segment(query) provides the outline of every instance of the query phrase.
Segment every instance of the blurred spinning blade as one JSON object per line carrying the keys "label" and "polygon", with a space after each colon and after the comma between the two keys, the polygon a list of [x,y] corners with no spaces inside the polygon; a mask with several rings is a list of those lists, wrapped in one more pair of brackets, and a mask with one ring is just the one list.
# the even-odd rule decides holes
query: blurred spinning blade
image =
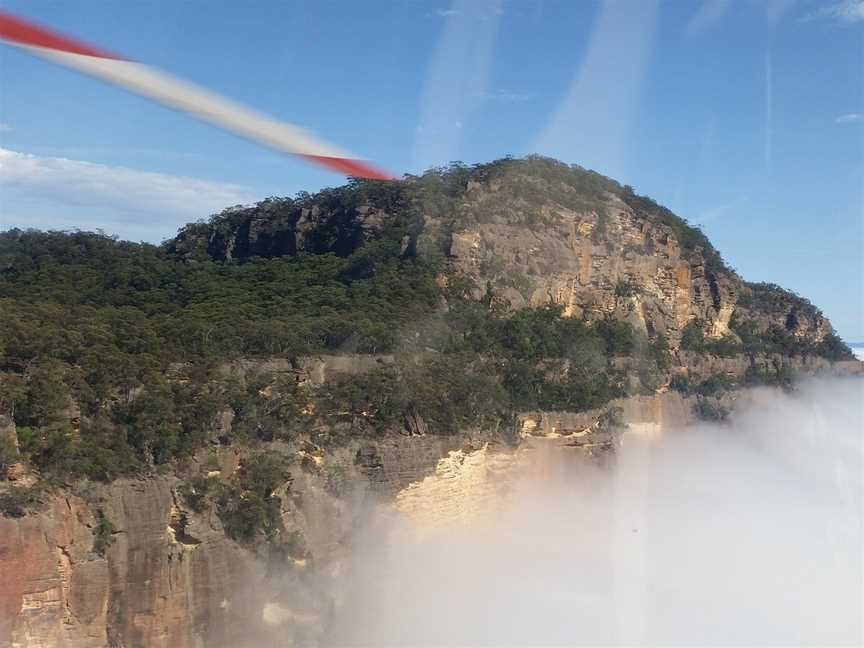
{"label": "blurred spinning blade", "polygon": [[383,180],[394,179],[391,175],[350,153],[321,140],[297,126],[274,119],[195,85],[176,78],[149,66],[122,58],[32,23],[4,11],[0,11],[0,42],[17,47],[35,55],[113,83],[163,104],[182,110],[200,119],[281,151],[296,155],[334,171],[351,176]]}

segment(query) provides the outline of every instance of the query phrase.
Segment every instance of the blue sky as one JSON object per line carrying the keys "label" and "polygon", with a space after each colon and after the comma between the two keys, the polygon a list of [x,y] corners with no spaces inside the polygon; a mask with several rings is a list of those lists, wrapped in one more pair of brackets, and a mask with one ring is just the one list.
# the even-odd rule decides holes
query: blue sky
{"label": "blue sky", "polygon": [[[773,281],[802,293],[823,309],[846,339],[864,341],[864,0],[731,0],[582,2],[543,0],[343,2],[143,2],[3,0],[3,8],[197,83],[310,130],[399,174],[454,160],[473,162],[537,152],[596,169],[632,186],[703,227],[731,265],[747,279]],[[136,240],[160,241],[182,225],[234,204],[342,183],[339,176],[273,152],[91,79],[0,45],[0,226],[100,229]]]}

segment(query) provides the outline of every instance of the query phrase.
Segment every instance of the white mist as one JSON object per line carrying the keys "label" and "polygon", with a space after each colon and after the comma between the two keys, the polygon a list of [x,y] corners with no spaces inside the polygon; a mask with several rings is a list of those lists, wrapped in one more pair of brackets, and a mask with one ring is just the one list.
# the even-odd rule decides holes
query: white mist
{"label": "white mist", "polygon": [[809,381],[792,395],[766,390],[726,426],[702,425],[650,442],[627,436],[613,469],[607,471],[568,457],[565,451],[519,478],[503,510],[476,524],[417,530],[408,519],[389,520],[369,530],[360,544],[349,594],[335,618],[330,644],[358,646],[744,645],[861,645],[864,641],[864,576],[862,558],[862,506],[864,451],[864,380]]}

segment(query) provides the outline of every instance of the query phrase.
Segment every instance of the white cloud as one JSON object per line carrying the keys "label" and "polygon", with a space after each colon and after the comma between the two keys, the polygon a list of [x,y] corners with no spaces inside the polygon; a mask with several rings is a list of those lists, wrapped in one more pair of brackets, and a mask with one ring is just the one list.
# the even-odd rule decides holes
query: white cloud
{"label": "white cloud", "polygon": [[[412,495],[428,515],[367,515],[352,544],[351,575],[329,628],[334,646],[625,646],[862,645],[862,525],[863,381],[837,379],[802,384],[793,395],[763,389],[741,399],[727,426],[697,425],[681,431],[664,427],[662,436],[650,441],[636,425],[623,433],[612,462],[591,461],[549,439],[527,441],[508,470],[505,456],[494,455],[472,471],[469,460],[443,478],[431,476],[400,495]],[[434,501],[446,489],[447,504]],[[437,491],[434,483],[451,482]]]}
{"label": "white cloud", "polygon": [[694,36],[702,34],[721,21],[732,5],[732,0],[704,0],[704,1],[688,22],[685,28],[685,34],[688,36]]}
{"label": "white cloud", "polygon": [[864,21],[864,0],[839,0],[812,13],[804,15],[800,20],[807,21],[822,19],[834,20],[846,24],[852,24]]}
{"label": "white cloud", "polygon": [[494,92],[487,92],[480,95],[484,98],[490,100],[508,103],[514,103],[528,101],[532,99],[533,95],[530,93],[512,91],[503,89],[500,89]]}
{"label": "white cloud", "polygon": [[864,114],[860,113],[847,113],[849,114],[840,115],[835,119],[835,123],[839,124],[848,123],[859,122],[864,120]]}
{"label": "white cloud", "polygon": [[658,0],[641,0],[637,2],[617,2],[610,0],[598,5],[585,52],[573,77],[568,91],[563,95],[557,108],[529,150],[563,160],[572,161],[614,177],[628,177],[628,164],[634,160],[632,133],[637,124],[641,95],[656,48],[660,12]]}
{"label": "white cloud", "polygon": [[0,122],[0,132],[10,132],[14,130],[12,126],[7,123]]}
{"label": "white cloud", "polygon": [[[450,19],[460,15],[463,19],[492,20],[504,14],[504,10],[500,5],[497,0],[491,0],[487,3],[473,2],[465,3],[461,0],[454,0],[454,5],[447,9],[440,8],[425,14],[425,18],[437,17]],[[458,4],[459,8],[455,8]]]}
{"label": "white cloud", "polygon": [[731,212],[748,201],[748,195],[741,195],[728,202],[722,204],[706,210],[699,214],[695,220],[698,225],[702,225],[715,220]]}
{"label": "white cloud", "polygon": [[39,156],[0,148],[0,185],[4,197],[0,212],[3,226],[31,227],[31,222],[20,222],[23,217],[51,214],[50,218],[38,217],[40,227],[93,229],[101,226],[122,236],[127,232],[157,240],[171,234],[170,226],[207,216],[228,206],[251,202],[254,197],[252,191],[244,186],[64,158]]}
{"label": "white cloud", "polygon": [[483,4],[472,0],[454,0],[452,10],[460,15],[445,22],[427,70],[422,97],[411,168],[417,170],[459,159],[464,130],[456,127],[455,123],[469,124],[473,113],[482,105],[482,98],[488,90],[494,55],[500,13],[495,10],[496,3]]}

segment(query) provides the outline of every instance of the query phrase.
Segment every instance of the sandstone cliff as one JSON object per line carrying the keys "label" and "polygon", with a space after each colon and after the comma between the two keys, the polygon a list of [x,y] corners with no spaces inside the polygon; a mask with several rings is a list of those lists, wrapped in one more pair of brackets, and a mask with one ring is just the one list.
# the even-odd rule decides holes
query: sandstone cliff
{"label": "sandstone cliff", "polygon": [[[725,264],[703,234],[661,206],[600,175],[539,157],[466,167],[458,165],[394,183],[354,181],[346,187],[224,211],[208,223],[189,225],[162,250],[180,267],[209,263],[222,269],[251,259],[326,254],[344,257],[380,244],[403,261],[419,257],[435,271],[439,287],[458,289],[500,312],[556,304],[566,317],[592,321],[621,320],[630,323],[652,346],[666,340],[672,352],[665,366],[652,359],[661,380],[642,380],[645,358],[600,353],[600,366],[567,355],[548,371],[565,373],[574,367],[595,374],[608,366],[629,380],[605,407],[575,412],[509,410],[495,429],[435,430],[412,408],[395,424],[374,428],[362,407],[346,412],[346,422],[311,422],[315,401],[302,400],[304,419],[286,435],[231,435],[241,416],[226,395],[191,455],[156,466],[151,453],[141,479],[57,484],[47,491],[42,511],[0,518],[0,647],[207,647],[319,645],[351,570],[350,546],[363,518],[384,506],[427,521],[468,518],[497,501],[519,462],[531,461],[531,449],[544,446],[607,460],[616,442],[618,415],[629,433],[652,437],[691,421],[694,406],[706,400],[719,413],[741,394],[710,394],[701,382],[765,373],[861,372],[862,363],[842,361],[846,353],[827,320],[811,303],[774,285],[748,284]],[[374,372],[408,358],[408,365],[440,354],[419,342],[407,351],[394,344],[395,353],[304,356],[267,350],[271,357],[216,359],[217,374],[252,388],[263,408],[278,382],[313,389],[345,377]],[[198,506],[188,497],[190,484],[203,480],[217,489],[232,487],[254,454],[288,457],[290,471],[263,499],[278,506],[276,530],[235,541],[212,503]],[[61,413],[71,449],[82,440],[73,421],[83,416],[74,402]],[[8,439],[12,455],[18,437],[12,417],[0,416],[0,440]],[[165,370],[166,384],[179,385],[188,380],[179,361]],[[453,305],[436,292],[429,308],[452,313]],[[719,346],[694,350],[694,341],[724,343],[733,352],[713,353]],[[17,464],[16,480],[35,481],[35,473]],[[238,487],[236,509],[252,504]],[[130,403],[143,388],[136,386],[125,394]],[[676,376],[690,381],[670,390]]]}
{"label": "sandstone cliff", "polygon": [[[55,490],[41,512],[20,518],[0,518],[0,646],[35,648],[160,647],[168,648],[318,645],[330,615],[339,604],[350,569],[351,536],[377,507],[393,502],[399,510],[426,523],[469,516],[491,506],[522,454],[479,431],[451,437],[398,437],[354,442],[326,451],[303,440],[278,448],[296,458],[280,514],[287,531],[303,539],[290,555],[274,555],[266,544],[241,546],[227,538],[215,514],[195,512],[182,498],[180,484],[193,473],[229,477],[245,459],[243,448],[223,448],[215,465],[199,457],[184,466],[180,476],[171,474],[92,487],[77,495]],[[660,426],[672,427],[686,423],[690,414],[679,395],[624,401],[625,418],[637,433],[655,433]],[[517,424],[525,437],[541,440],[554,437],[554,426],[595,426],[600,411],[571,416],[527,412]],[[108,539],[97,552],[100,515],[112,521]]]}
{"label": "sandstone cliff", "polygon": [[[282,524],[296,541],[285,556],[264,543],[243,546],[227,538],[216,514],[195,512],[184,501],[179,489],[183,479],[198,473],[228,477],[244,459],[244,449],[226,449],[216,467],[197,460],[185,466],[182,475],[154,476],[144,480],[123,480],[76,495],[55,489],[41,512],[18,518],[0,518],[0,645],[24,648],[168,647],[172,648],[316,645],[344,588],[352,532],[379,501],[385,501],[434,469],[439,459],[469,443],[469,437],[396,438],[352,444],[329,453],[304,443],[279,448],[297,458],[281,509]],[[112,522],[103,551],[97,551],[100,515]]]}
{"label": "sandstone cliff", "polygon": [[676,347],[687,323],[695,322],[708,338],[738,338],[734,323],[765,334],[772,326],[796,339],[817,345],[833,332],[829,321],[807,301],[776,286],[748,284],[726,265],[703,233],[665,208],[610,179],[585,169],[538,157],[502,160],[469,168],[457,165],[393,183],[360,182],[296,199],[270,199],[251,208],[231,208],[206,223],[187,226],[167,247],[185,258],[229,260],[329,252],[345,257],[362,244],[399,229],[402,253],[443,258],[442,273],[457,271],[474,282],[474,297],[496,299],[512,308],[560,303],[565,315],[593,320],[609,317],[625,320],[652,337],[662,333]]}

